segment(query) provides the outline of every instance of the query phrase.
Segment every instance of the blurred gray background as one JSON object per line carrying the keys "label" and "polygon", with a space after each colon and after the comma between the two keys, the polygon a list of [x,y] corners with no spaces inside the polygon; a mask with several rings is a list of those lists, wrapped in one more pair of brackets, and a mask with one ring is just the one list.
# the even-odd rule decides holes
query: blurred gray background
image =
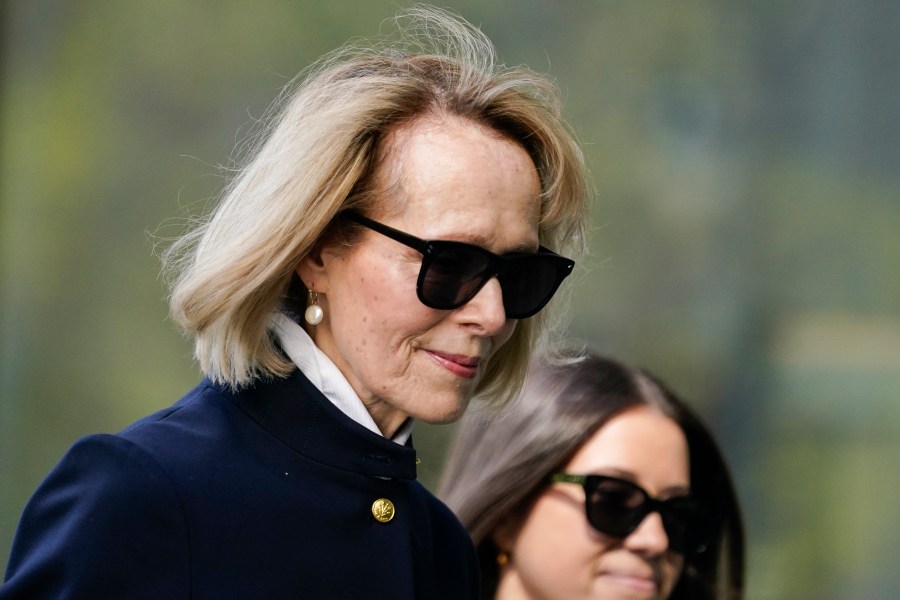
{"label": "blurred gray background", "polygon": [[[733,467],[749,525],[749,599],[892,599],[900,596],[900,573],[892,557],[900,539],[900,276],[900,3],[885,0],[635,2],[595,0],[447,1],[440,4],[456,9],[491,36],[505,61],[550,73],[563,91],[567,110],[586,148],[598,194],[593,206],[592,253],[569,283],[574,292],[572,336],[652,370],[688,399],[714,428]],[[180,232],[184,218],[205,208],[224,182],[221,166],[287,80],[323,53],[353,37],[371,35],[405,3],[393,1],[184,0],[0,0],[0,505],[0,568],[4,568],[16,522],[30,493],[76,437],[121,428],[138,417],[172,403],[199,379],[189,345],[168,322],[154,245]],[[419,426],[416,433],[425,484],[434,486],[452,427]]]}

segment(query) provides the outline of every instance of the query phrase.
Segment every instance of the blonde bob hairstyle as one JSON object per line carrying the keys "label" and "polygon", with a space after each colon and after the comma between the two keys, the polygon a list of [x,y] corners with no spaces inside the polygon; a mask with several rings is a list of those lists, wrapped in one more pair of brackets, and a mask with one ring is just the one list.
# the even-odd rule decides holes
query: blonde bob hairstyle
{"label": "blonde bob hairstyle", "polygon": [[[352,43],[324,57],[288,85],[262,121],[262,130],[212,212],[163,253],[164,274],[171,287],[170,314],[176,323],[195,337],[195,354],[204,373],[214,381],[239,388],[259,377],[284,377],[295,368],[278,350],[268,330],[272,314],[283,302],[298,263],[323,237],[343,233],[349,243],[355,237],[338,214],[349,209],[365,212],[385,210],[376,182],[379,163],[390,158],[389,133],[421,116],[451,116],[469,119],[521,144],[534,161],[542,185],[539,243],[576,259],[583,253],[589,191],[582,152],[561,114],[558,90],[552,82],[526,68],[508,68],[498,63],[493,46],[484,34],[456,15],[434,7],[416,6],[396,17],[397,34],[368,45]],[[513,337],[491,358],[477,393],[502,402],[516,392],[533,349],[550,329],[548,309],[519,323]]]}

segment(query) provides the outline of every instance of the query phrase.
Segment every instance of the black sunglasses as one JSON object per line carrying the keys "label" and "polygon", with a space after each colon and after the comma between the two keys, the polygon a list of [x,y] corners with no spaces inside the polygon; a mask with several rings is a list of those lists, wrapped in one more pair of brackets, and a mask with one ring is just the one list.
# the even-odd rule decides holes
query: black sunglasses
{"label": "black sunglasses", "polygon": [[705,551],[712,536],[712,521],[697,501],[689,496],[679,496],[661,500],[652,497],[642,488],[632,482],[614,477],[598,475],[577,475],[557,472],[550,477],[551,482],[573,483],[582,485],[585,491],[587,521],[599,532],[623,539],[632,533],[650,513],[656,512],[660,514],[669,543],[669,547],[676,552],[687,555],[696,555]]}
{"label": "black sunglasses", "polygon": [[345,212],[345,217],[418,251],[423,257],[417,283],[417,295],[422,303],[431,308],[443,310],[456,309],[470,301],[491,278],[496,276],[500,283],[506,317],[512,319],[524,319],[537,313],[549,302],[563,280],[572,272],[575,262],[542,247],[535,253],[511,253],[500,256],[475,245],[456,241],[424,240],[372,220],[357,213]]}

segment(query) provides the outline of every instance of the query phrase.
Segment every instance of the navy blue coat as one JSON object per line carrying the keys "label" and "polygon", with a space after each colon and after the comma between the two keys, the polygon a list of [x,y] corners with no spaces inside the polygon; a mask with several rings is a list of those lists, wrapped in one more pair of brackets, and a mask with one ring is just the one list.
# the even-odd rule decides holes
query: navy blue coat
{"label": "navy blue coat", "polygon": [[[24,510],[11,553],[0,599],[239,599],[377,599],[462,600],[477,597],[477,565],[470,538],[451,512],[416,480],[415,451],[374,434],[341,413],[298,371],[286,379],[264,382],[238,392],[204,381],[172,407],[143,419],[117,435],[95,435],[79,440],[40,486]],[[389,523],[376,520],[371,505],[380,498],[392,501],[395,511]]]}

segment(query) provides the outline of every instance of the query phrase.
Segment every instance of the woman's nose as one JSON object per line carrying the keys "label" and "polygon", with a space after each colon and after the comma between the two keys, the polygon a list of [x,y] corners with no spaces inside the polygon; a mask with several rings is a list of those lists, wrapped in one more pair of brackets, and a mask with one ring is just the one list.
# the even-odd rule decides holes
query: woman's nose
{"label": "woman's nose", "polygon": [[669,540],[664,528],[662,518],[658,512],[650,512],[639,525],[624,541],[625,547],[637,552],[649,555],[656,555],[664,553],[668,548],[669,544]]}
{"label": "woman's nose", "polygon": [[485,335],[492,335],[496,333],[506,324],[507,320],[503,300],[502,290],[498,279],[494,276],[486,283],[470,301],[460,308],[460,313],[466,320],[483,329]]}

